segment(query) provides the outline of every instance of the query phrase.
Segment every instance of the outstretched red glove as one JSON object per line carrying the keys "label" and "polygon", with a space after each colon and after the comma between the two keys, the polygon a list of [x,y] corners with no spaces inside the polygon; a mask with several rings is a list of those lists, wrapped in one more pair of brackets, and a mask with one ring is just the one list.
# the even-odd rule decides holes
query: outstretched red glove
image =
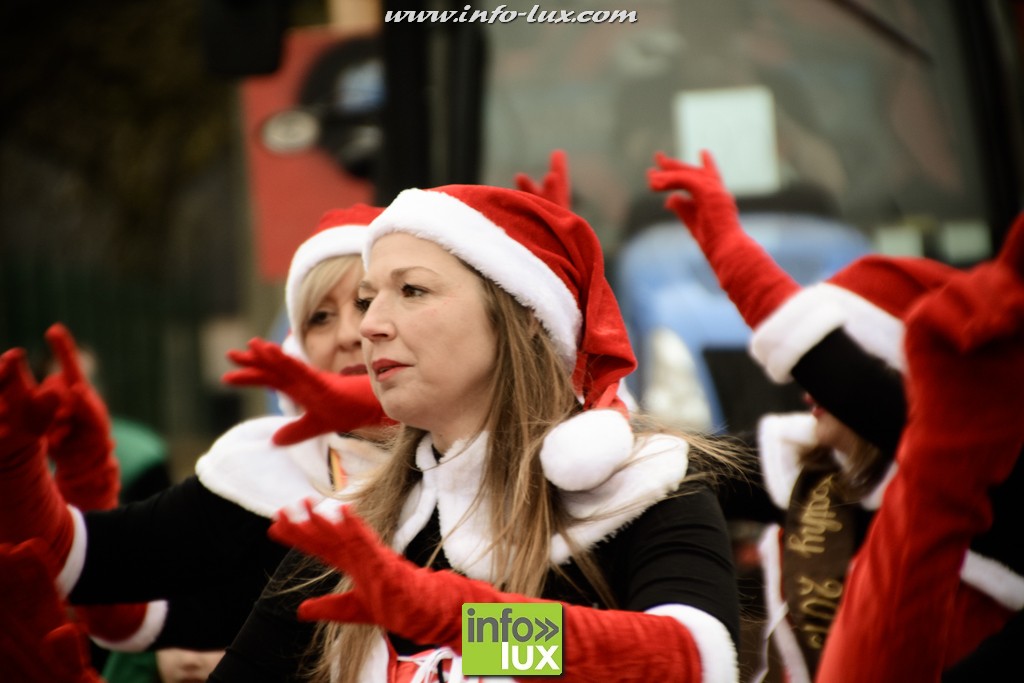
{"label": "outstretched red glove", "polygon": [[925,296],[908,316],[906,338],[909,420],[896,456],[899,467],[856,560],[840,610],[826,644],[819,672],[822,681],[939,681],[941,671],[974,649],[982,640],[1000,628],[1010,612],[993,612],[991,600],[969,600],[959,574],[971,539],[987,530],[993,521],[989,491],[1008,477],[1024,447],[1024,272],[1024,216],[1017,223],[999,259],[954,277],[944,288]]}
{"label": "outstretched red glove", "polygon": [[247,351],[230,350],[227,358],[244,368],[226,373],[222,378],[226,383],[243,386],[266,386],[283,392],[304,409],[304,415],[276,431],[272,440],[279,445],[294,444],[329,432],[346,433],[363,427],[391,425],[396,423],[386,416],[377,398],[373,393],[368,375],[345,376],[333,373],[319,371],[285,353],[278,345],[254,337],[249,343]]}
{"label": "outstretched red glove", "polygon": [[[419,567],[387,548],[354,512],[345,507],[340,520],[334,522],[316,514],[307,500],[308,521],[295,522],[283,510],[269,529],[270,538],[318,557],[350,576],[354,588],[346,593],[310,599],[302,603],[299,610],[300,619],[372,624],[422,645],[444,645],[461,654],[461,611],[463,602],[539,602],[536,598],[502,592],[485,582],[473,580],[453,572]],[[689,630],[672,618],[634,612],[563,605],[563,681],[615,680],[620,681],[671,680],[696,683],[701,681],[701,658]]]}
{"label": "outstretched red glove", "polygon": [[55,485],[48,468],[44,435],[47,431],[59,404],[59,397],[53,389],[37,387],[27,368],[24,349],[12,349],[0,356],[0,543],[18,543],[33,538],[41,538],[47,545],[46,559],[51,579],[59,574],[69,553],[74,534],[72,517]]}
{"label": "outstretched red glove", "polygon": [[687,226],[716,275],[721,286],[751,328],[755,328],[787,299],[800,290],[800,286],[779,266],[766,251],[743,231],[734,199],[726,189],[711,154],[702,150],[702,166],[694,166],[671,158],[660,152],[654,157],[658,167],[647,170],[649,186],[653,191],[684,190],[689,196],[674,192],[666,201],[666,207],[674,211]]}
{"label": "outstretched red glove", "polygon": [[48,551],[40,540],[34,539],[17,545],[0,544],[0,631],[0,668],[6,680],[22,683],[103,683],[89,664],[89,656],[82,633],[70,622],[48,574],[44,557]]}
{"label": "outstretched red glove", "polygon": [[66,327],[58,323],[48,329],[45,336],[61,366],[61,371],[46,378],[41,385],[46,388],[52,388],[62,399],[54,420],[47,432],[48,452],[56,467],[55,478],[59,489],[66,501],[84,510],[109,509],[117,505],[120,485],[118,463],[114,455],[110,418],[105,404],[91,385],[82,368],[74,339]]}
{"label": "outstretched red glove", "polygon": [[515,177],[516,186],[519,190],[539,196],[552,202],[566,209],[572,210],[572,203],[570,181],[567,164],[567,158],[564,150],[554,150],[550,157],[550,169],[539,185],[524,173],[517,173]]}
{"label": "outstretched red glove", "polygon": [[[61,397],[61,403],[46,435],[49,456],[55,464],[55,479],[58,490],[66,501],[83,511],[111,509],[117,505],[120,486],[120,468],[114,452],[109,413],[102,399],[91,385],[82,367],[74,338],[64,325],[56,323],[46,331],[45,336],[62,370],[44,379],[42,387],[51,389]],[[143,623],[147,608],[145,603],[75,606],[75,613],[90,635],[112,643],[124,640],[133,635]]]}

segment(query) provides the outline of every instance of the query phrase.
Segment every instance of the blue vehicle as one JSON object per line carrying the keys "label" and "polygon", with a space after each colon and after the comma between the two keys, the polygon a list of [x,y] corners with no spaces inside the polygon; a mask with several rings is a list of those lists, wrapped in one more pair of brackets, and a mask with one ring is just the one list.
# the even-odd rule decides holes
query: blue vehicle
{"label": "blue vehicle", "polygon": [[[801,408],[801,397],[795,385],[773,385],[746,352],[751,332],[719,284],[689,230],[676,220],[651,225],[623,244],[615,265],[617,293],[640,367],[628,380],[629,388],[641,406],[671,426],[707,432],[739,432],[754,428],[757,418],[767,412]],[[853,260],[873,250],[865,234],[844,223],[817,215],[760,212],[740,214],[743,227],[798,283],[807,284],[822,281]]]}

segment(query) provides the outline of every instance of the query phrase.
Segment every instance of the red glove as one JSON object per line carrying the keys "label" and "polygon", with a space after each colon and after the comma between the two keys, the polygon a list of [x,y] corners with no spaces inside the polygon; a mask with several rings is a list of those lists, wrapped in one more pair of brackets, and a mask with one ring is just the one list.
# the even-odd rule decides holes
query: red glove
{"label": "red glove", "polygon": [[660,152],[654,157],[659,168],[648,169],[648,182],[652,191],[685,190],[690,196],[674,193],[666,201],[666,207],[674,211],[688,227],[722,286],[750,328],[755,328],[787,299],[800,290],[800,286],[740,227],[736,203],[724,186],[712,156],[708,151],[702,151],[702,166],[695,166],[672,159]]}
{"label": "red glove", "polygon": [[[897,453],[899,467],[856,560],[840,610],[826,644],[819,672],[821,681],[938,681],[942,670],[973,649],[1009,617],[1009,611],[987,616],[988,628],[962,629],[962,623],[980,621],[970,610],[987,609],[983,601],[965,602],[959,573],[971,539],[987,530],[993,521],[989,490],[1007,478],[1024,448],[1024,244],[1024,221],[1019,221],[1000,259],[954,277],[944,288],[925,296],[908,316],[907,335],[909,421]],[[972,642],[959,641],[965,634]]]}
{"label": "red glove", "polygon": [[105,404],[90,384],[81,367],[75,342],[69,331],[62,324],[55,324],[47,330],[45,336],[61,366],[61,372],[46,378],[41,386],[54,389],[61,397],[61,405],[47,433],[48,453],[55,464],[57,485],[65,500],[83,510],[108,509],[117,506],[120,484],[118,463],[114,455],[110,419]]}
{"label": "red glove", "polygon": [[543,179],[541,185],[537,185],[526,173],[517,173],[515,177],[516,186],[519,190],[533,194],[548,200],[568,210],[572,209],[570,181],[568,172],[566,155],[563,150],[556,150],[551,153],[550,160],[550,169]]}
{"label": "red glove", "polygon": [[[43,388],[51,389],[61,397],[61,404],[47,432],[48,453],[56,467],[55,479],[58,490],[66,501],[83,511],[111,509],[117,505],[120,486],[119,465],[114,455],[110,419],[105,404],[89,382],[81,366],[75,342],[69,331],[61,324],[55,324],[47,330],[45,336],[61,366],[61,372],[50,376],[42,384]],[[74,607],[77,618],[91,635],[113,643],[126,639],[135,633],[142,624],[147,610],[146,603],[81,606]]]}
{"label": "red glove", "polygon": [[71,515],[50,474],[47,462],[44,436],[59,405],[59,396],[51,389],[37,387],[25,363],[25,352],[21,349],[12,349],[0,356],[0,543],[19,543],[31,538],[41,538],[47,545],[46,558],[51,578],[56,577],[65,563],[74,535],[74,527]]}
{"label": "red glove", "polygon": [[249,343],[249,351],[228,351],[228,358],[245,369],[225,373],[223,379],[226,383],[243,386],[267,386],[283,392],[304,409],[305,413],[298,419],[279,429],[272,439],[279,445],[290,445],[330,432],[345,433],[364,427],[396,424],[384,412],[372,389],[368,375],[345,376],[317,370],[283,352],[277,345],[254,337]]}
{"label": "red glove", "polygon": [[103,683],[89,664],[89,655],[83,635],[68,619],[45,566],[44,556],[48,552],[40,540],[31,540],[18,545],[0,544],[0,626],[0,667],[5,679],[22,683]]}
{"label": "red glove", "polygon": [[[463,602],[540,602],[535,598],[502,592],[485,582],[473,580],[450,571],[437,571],[417,566],[386,547],[355,513],[345,507],[341,521],[333,522],[316,514],[307,500],[308,521],[294,522],[282,511],[268,532],[273,539],[318,557],[348,575],[354,585],[350,592],[306,600],[299,608],[300,619],[372,624],[422,645],[443,645],[462,653],[461,612]],[[628,681],[671,680],[696,683],[701,681],[701,664],[696,645],[688,630],[672,618],[632,612],[563,605],[563,675],[558,679],[566,682],[604,680]]]}

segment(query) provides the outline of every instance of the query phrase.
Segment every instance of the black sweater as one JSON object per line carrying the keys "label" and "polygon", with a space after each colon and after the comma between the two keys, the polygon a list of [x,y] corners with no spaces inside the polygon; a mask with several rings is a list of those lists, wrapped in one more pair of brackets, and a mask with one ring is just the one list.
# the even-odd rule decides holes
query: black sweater
{"label": "black sweater", "polygon": [[[617,601],[616,608],[637,611],[668,603],[688,604],[717,618],[728,630],[735,644],[739,642],[739,609],[729,542],[723,516],[712,493],[703,486],[691,486],[686,493],[658,502],[612,536],[598,543],[592,550]],[[304,651],[308,647],[311,626],[297,622],[294,614],[302,599],[331,591],[338,578],[331,577],[298,592],[283,592],[273,584],[257,604],[251,616],[210,680],[248,682],[301,680],[300,669]],[[410,544],[404,556],[422,566],[440,539],[437,512]],[[590,606],[599,602],[589,589],[575,590],[569,582],[552,577],[542,597]],[[282,583],[293,581],[286,576],[297,572],[305,579],[318,573],[293,552],[281,565]],[[422,651],[428,644],[414,644],[392,636],[391,641],[399,655]],[[577,586],[587,586],[577,568],[571,563],[567,572]],[[442,552],[431,566],[437,569],[450,568]]]}

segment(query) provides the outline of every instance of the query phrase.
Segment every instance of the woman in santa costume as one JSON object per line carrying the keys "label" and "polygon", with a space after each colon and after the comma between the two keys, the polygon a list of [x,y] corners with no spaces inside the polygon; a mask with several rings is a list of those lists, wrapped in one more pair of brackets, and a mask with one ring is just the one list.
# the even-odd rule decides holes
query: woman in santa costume
{"label": "woman in santa costume", "polygon": [[[906,322],[924,300],[963,280],[962,272],[930,260],[871,256],[857,260],[825,283],[801,289],[741,229],[733,200],[723,186],[709,154],[704,153],[703,166],[692,166],[659,155],[649,178],[653,190],[685,190],[666,202],[689,227],[724,288],[752,329],[751,352],[775,382],[796,379],[816,403],[815,416],[770,416],[761,423],[760,459],[766,487],[776,504],[787,510],[783,530],[765,537],[764,550],[769,627],[792,680],[812,680],[845,587],[848,564],[861,544],[870,517],[883,501],[892,500],[886,488],[900,476],[895,453],[906,446],[907,400],[903,385],[911,351],[904,344]],[[1020,494],[1024,470],[1015,459],[987,494],[972,501],[978,510],[995,508],[990,526],[976,527],[967,544],[952,553],[949,579],[956,586],[957,602],[943,617],[951,625],[942,655],[931,664],[954,673],[982,665],[977,657],[967,657],[986,636],[998,631],[1024,607],[1024,547],[1015,540],[1024,509]],[[829,468],[798,456],[810,447],[837,436],[850,445]],[[970,434],[968,422],[948,419],[934,429]],[[955,524],[943,529],[940,514],[927,524],[938,534],[952,533]],[[878,680],[876,675],[860,676],[852,666],[845,669],[850,680]],[[879,618],[894,603],[877,599],[875,617]],[[886,517],[898,514],[896,503],[885,502]],[[1024,220],[1019,220],[1011,234],[1024,232]],[[895,655],[912,662],[911,649]],[[961,390],[951,383],[940,395]],[[834,669],[820,679],[833,681]],[[930,495],[942,495],[937,484]],[[897,614],[885,618],[899,622]]]}
{"label": "woman in santa costume", "polygon": [[265,595],[210,680],[282,680],[295,673],[270,648],[293,641],[294,624],[271,605],[278,600],[300,605],[297,616],[326,622],[315,650],[315,677],[342,681],[461,680],[461,603],[554,600],[563,602],[564,681],[631,680],[736,681],[737,673],[738,606],[728,533],[709,480],[734,456],[697,440],[633,428],[617,395],[619,382],[636,365],[618,307],[604,274],[601,247],[590,225],[568,210],[529,193],[482,186],[448,186],[403,192],[373,223],[365,254],[367,271],[360,289],[365,358],[382,405],[403,426],[388,463],[354,495],[280,515],[270,534],[340,571],[310,590],[308,584]]}
{"label": "woman in santa costume", "polygon": [[[248,351],[233,354],[245,367],[231,376],[236,383],[265,382],[268,368],[274,369],[274,381],[291,391],[304,410],[301,416],[267,417],[244,422],[223,435],[197,463],[197,474],[146,501],[115,508],[117,476],[105,408],[76,365],[73,339],[58,325],[46,334],[64,368],[37,388],[28,374],[20,348],[3,353],[0,369],[0,543],[15,544],[37,537],[46,551],[43,558],[60,594],[77,607],[79,624],[106,648],[127,651],[175,646],[214,650],[228,646],[285,551],[265,537],[272,513],[286,503],[343,488],[380,462],[385,455],[372,441],[387,420],[371,390],[361,355],[353,295],[362,270],[358,257],[369,222],[380,209],[361,205],[326,213],[315,232],[295,253],[286,286],[286,302],[294,335],[285,343],[287,354],[271,344],[255,341]],[[314,367],[324,372],[294,380],[296,367]],[[345,411],[317,412],[325,396]],[[55,477],[47,469],[48,454],[56,463]]]}
{"label": "woman in santa costume", "polygon": [[[1020,539],[1020,502],[1010,504],[1016,513],[1005,536],[993,538],[993,532],[1006,523],[1004,498],[1021,498],[1021,453],[1024,441],[1024,215],[1011,230],[999,257],[951,280],[944,288],[923,298],[909,315],[906,333],[908,420],[896,457],[899,467],[851,572],[848,590],[822,659],[820,675],[822,681],[938,681],[953,664],[950,679],[982,681],[979,671],[961,665],[965,657],[990,637],[1011,648],[1003,629],[1020,633],[1021,611],[1024,606],[1024,578],[989,558],[987,565],[969,551],[981,542],[1005,541],[993,550],[1009,550],[1018,561],[1024,552]],[[998,591],[985,600],[965,587],[970,575],[999,573]],[[1012,663],[1008,652],[1004,652],[1003,663]],[[864,651],[878,654],[864,659]]]}
{"label": "woman in santa costume", "polygon": [[[223,648],[237,629],[281,550],[265,539],[266,516],[291,499],[345,488],[366,474],[385,455],[376,445],[388,420],[373,397],[358,347],[357,321],[353,320],[355,285],[362,271],[358,256],[368,223],[380,209],[358,205],[325,213],[312,236],[296,252],[288,274],[285,300],[292,332],[281,349],[256,339],[247,351],[228,354],[245,369],[229,373],[224,379],[237,385],[268,385],[280,390],[279,401],[286,417],[253,419],[227,432],[198,463],[197,475],[152,504],[136,507],[98,525],[111,538],[124,531],[162,538],[164,524],[183,527],[166,540],[165,553],[180,554],[174,543],[187,540],[187,524],[200,517],[181,513],[183,506],[205,511],[203,527],[231,529],[221,539],[220,554],[239,565],[257,559],[249,580],[242,570],[232,573],[230,582],[192,587],[219,564],[228,572],[224,562],[193,570],[197,575],[163,573],[136,589],[146,594],[174,592],[174,598],[149,603],[76,605],[74,624],[102,646],[124,652],[174,645]],[[114,508],[118,496],[118,473],[106,407],[85,376],[70,332],[58,323],[45,334],[62,369],[35,389],[16,350],[4,355],[0,413],[6,420],[29,419],[29,431],[44,434],[46,454],[54,463],[57,494],[80,513]],[[521,188],[557,202],[568,202],[569,182],[564,153],[554,152],[549,173],[538,184],[522,173],[515,180]],[[19,624],[19,633],[39,637],[6,642],[2,659],[59,663],[51,654],[35,651],[53,625],[40,616],[36,623]],[[7,542],[28,538],[37,529],[19,527],[18,516],[30,507],[34,489],[30,484],[21,499],[13,499],[2,513],[11,519],[0,540]],[[53,496],[35,461],[12,457],[11,491],[38,475],[43,492],[42,511]],[[14,545],[3,545],[8,568],[52,560],[41,541],[14,552]],[[32,438],[0,423],[0,432],[13,454],[18,441]],[[105,562],[103,552],[90,552],[85,561],[94,568]],[[118,588],[99,587],[92,592],[114,599],[122,595]],[[315,376],[296,372],[304,363],[330,374]],[[86,532],[99,522],[87,514],[82,519]],[[189,538],[190,552],[202,562],[202,553]],[[41,591],[25,586],[21,596],[32,596]],[[304,414],[295,401],[311,407]],[[64,584],[74,580],[62,574]]]}

